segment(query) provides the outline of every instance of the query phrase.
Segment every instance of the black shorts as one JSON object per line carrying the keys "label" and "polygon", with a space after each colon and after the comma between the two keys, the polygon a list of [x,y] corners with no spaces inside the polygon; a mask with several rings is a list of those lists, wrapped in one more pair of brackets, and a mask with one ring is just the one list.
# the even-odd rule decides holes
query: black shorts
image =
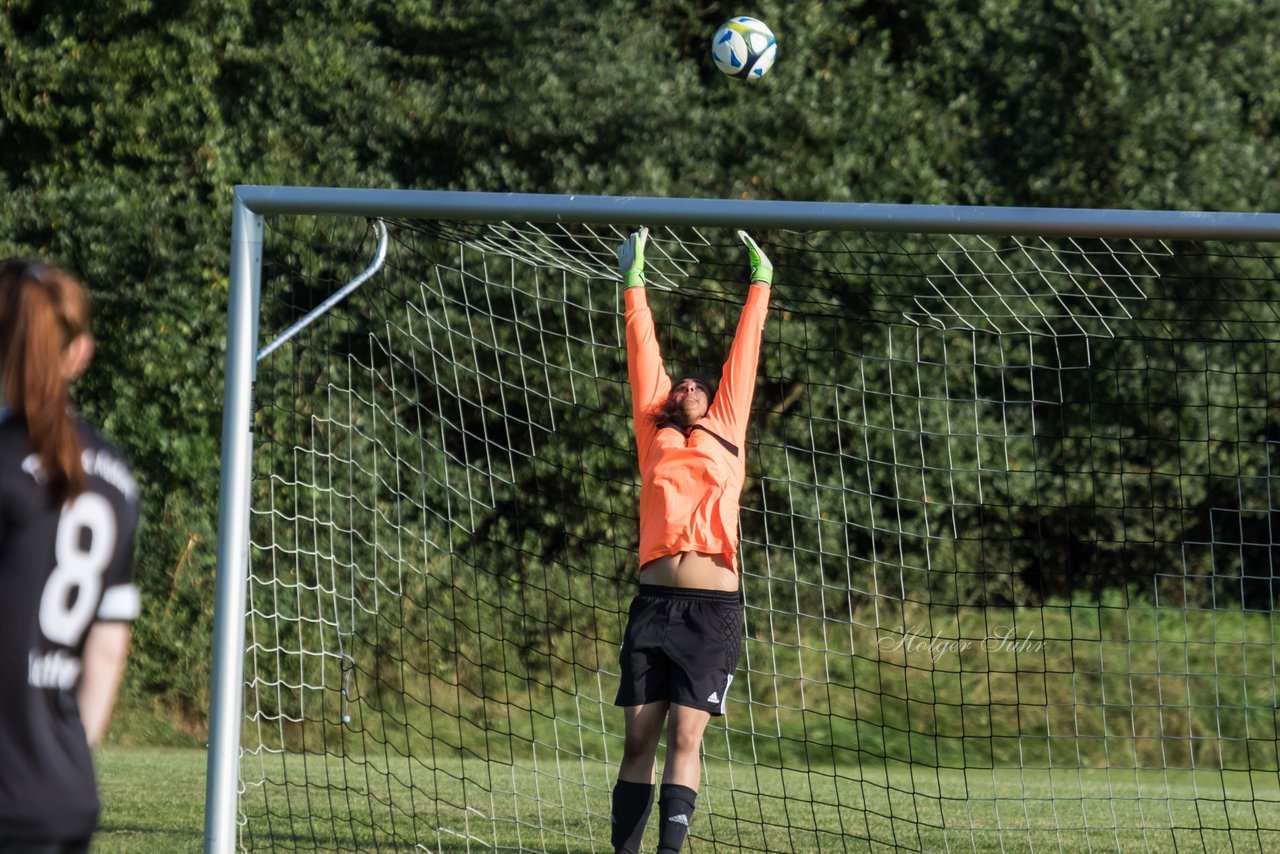
{"label": "black shorts", "polygon": [[627,707],[663,700],[722,716],[740,652],[743,624],[743,600],[739,592],[678,588],[642,584],[630,607],[628,622],[619,658],[621,668],[620,683],[615,705]]}

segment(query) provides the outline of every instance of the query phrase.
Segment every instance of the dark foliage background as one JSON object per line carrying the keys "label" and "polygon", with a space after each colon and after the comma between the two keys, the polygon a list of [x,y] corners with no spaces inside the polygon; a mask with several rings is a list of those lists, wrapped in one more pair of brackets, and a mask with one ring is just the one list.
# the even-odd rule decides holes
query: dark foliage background
{"label": "dark foliage background", "polygon": [[[137,572],[147,600],[128,677],[129,703],[154,707],[198,734],[206,705],[212,600],[230,200],[236,183],[992,205],[1276,210],[1280,115],[1280,8],[1261,2],[1183,4],[1174,0],[974,0],[759,3],[750,10],[718,2],[612,0],[568,6],[548,0],[469,2],[334,0],[102,0],[2,0],[0,18],[0,254],[39,252],[83,272],[95,291],[100,349],[95,369],[78,389],[78,405],[131,453],[145,487],[147,520]],[[705,51],[717,22],[746,10],[772,23],[781,41],[781,60],[760,86],[739,85],[714,71]]]}

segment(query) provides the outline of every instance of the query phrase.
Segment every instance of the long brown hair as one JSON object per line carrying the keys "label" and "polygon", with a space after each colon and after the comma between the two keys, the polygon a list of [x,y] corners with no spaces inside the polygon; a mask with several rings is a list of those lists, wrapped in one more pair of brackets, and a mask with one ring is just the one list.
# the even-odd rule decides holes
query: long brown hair
{"label": "long brown hair", "polygon": [[63,268],[25,260],[9,260],[0,265],[0,390],[10,411],[25,422],[32,452],[36,453],[57,504],[77,496],[84,490],[85,476],[81,460],[82,448],[70,410],[69,381],[63,364],[68,348],[77,337],[89,331],[90,305],[87,291],[77,277]]}

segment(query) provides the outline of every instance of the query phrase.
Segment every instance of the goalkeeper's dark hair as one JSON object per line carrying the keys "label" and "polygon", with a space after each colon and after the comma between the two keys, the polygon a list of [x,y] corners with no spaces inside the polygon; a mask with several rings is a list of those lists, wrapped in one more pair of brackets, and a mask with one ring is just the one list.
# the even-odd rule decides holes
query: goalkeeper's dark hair
{"label": "goalkeeper's dark hair", "polygon": [[60,267],[22,259],[11,259],[0,264],[0,390],[12,415],[24,420],[32,452],[38,457],[56,504],[74,498],[83,491],[86,477],[81,460],[82,445],[71,413],[66,358],[69,346],[80,336],[89,332],[90,302],[86,288],[75,275]]}

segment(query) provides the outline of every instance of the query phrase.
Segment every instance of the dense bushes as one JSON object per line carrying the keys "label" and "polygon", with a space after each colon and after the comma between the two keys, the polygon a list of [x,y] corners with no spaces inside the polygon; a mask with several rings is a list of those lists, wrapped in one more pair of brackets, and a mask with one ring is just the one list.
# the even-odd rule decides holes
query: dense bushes
{"label": "dense bushes", "polygon": [[781,60],[762,85],[750,88],[720,77],[705,57],[705,42],[718,20],[738,10],[721,3],[615,1],[571,10],[548,0],[488,2],[191,2],[182,4],[8,0],[0,25],[0,251],[45,253],[84,272],[97,296],[100,356],[77,396],[85,413],[127,447],[145,484],[147,521],[138,571],[148,602],[129,679],[132,691],[185,704],[196,722],[205,703],[220,429],[222,351],[231,188],[236,182],[941,203],[1276,210],[1280,111],[1279,13],[1252,9],[1248,27],[1239,27],[1240,4],[1203,5],[1191,11],[1169,0],[1133,2],[963,2],[765,3],[756,10],[780,34]]}

